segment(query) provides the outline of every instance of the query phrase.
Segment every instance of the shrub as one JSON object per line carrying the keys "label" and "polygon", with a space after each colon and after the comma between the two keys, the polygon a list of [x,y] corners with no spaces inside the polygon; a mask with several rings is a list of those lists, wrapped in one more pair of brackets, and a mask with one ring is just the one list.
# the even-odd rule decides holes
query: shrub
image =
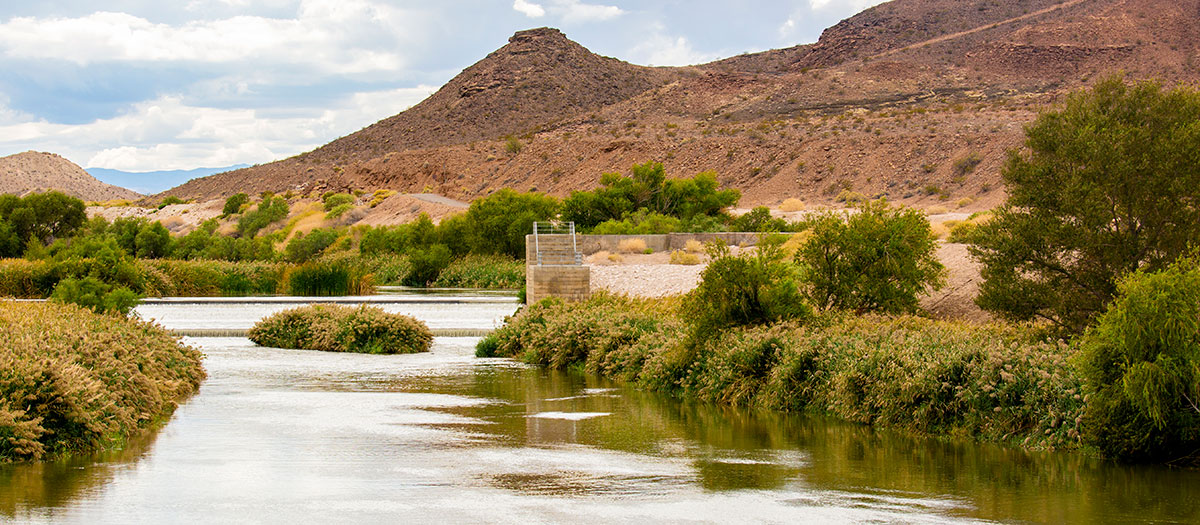
{"label": "shrub", "polygon": [[342,216],[356,207],[352,204],[341,204],[328,211],[325,216],[326,220],[331,220],[336,219]]}
{"label": "shrub", "polygon": [[126,287],[115,287],[105,283],[93,277],[86,277],[82,279],[69,278],[59,281],[50,297],[54,302],[76,304],[92,310],[98,313],[112,313],[126,316],[137,304],[140,298],[136,293]]}
{"label": "shrub", "polygon": [[181,204],[186,204],[186,201],[176,196],[171,195],[163,199],[157,207],[159,209],[163,208],[170,205]]}
{"label": "shrub", "polygon": [[299,234],[288,243],[285,249],[285,259],[290,262],[299,263],[305,262],[311,259],[334,243],[339,238],[339,233],[331,229],[316,229],[306,234]]}
{"label": "shrub", "polygon": [[261,201],[254,211],[248,212],[239,220],[237,230],[242,237],[254,237],[257,232],[271,223],[282,220],[287,217],[289,209],[286,199],[276,196],[271,196]]}
{"label": "shrub", "polygon": [[243,205],[249,202],[249,196],[245,193],[238,193],[226,199],[221,213],[225,216],[233,215],[240,212]]}
{"label": "shrub", "polygon": [[375,208],[384,201],[391,196],[396,194],[394,190],[380,189],[375,191],[372,195],[372,199],[369,203],[369,208]]}
{"label": "shrub", "polygon": [[515,155],[519,153],[523,149],[524,145],[520,140],[513,136],[509,136],[505,138],[505,151],[510,154]]}
{"label": "shrub", "polygon": [[622,253],[632,254],[633,253],[644,253],[647,249],[647,245],[644,239],[638,238],[631,238],[627,239],[623,239],[618,242],[618,251]]}
{"label": "shrub", "polygon": [[179,403],[196,392],[204,375],[200,353],[178,343],[178,339],[155,325],[125,318],[98,315],[73,305],[0,302],[0,326],[4,326],[4,337],[0,339],[0,462],[43,460],[76,453],[86,453],[121,445],[127,438],[167,418]]}
{"label": "shrub", "polygon": [[1200,147],[1200,91],[1183,87],[1165,92],[1158,83],[1144,82],[1128,87],[1120,76],[1100,81],[1093,89],[1071,95],[1061,110],[1044,113],[1026,129],[1026,152],[1012,152],[1001,174],[1008,188],[1007,202],[971,237],[971,252],[982,264],[983,283],[976,303],[1007,320],[1044,319],[1058,326],[1065,333],[1078,333],[1101,313],[1114,295],[1119,277],[1130,272],[1162,270],[1200,240],[1200,171],[1195,153]]}
{"label": "shrub", "polygon": [[696,265],[701,263],[700,257],[697,254],[689,253],[679,250],[675,250],[670,253],[670,264],[683,265]]}
{"label": "shrub", "polygon": [[1200,259],[1187,258],[1158,273],[1138,272],[1121,281],[1115,300],[1082,339],[1080,362],[1090,395],[1084,421],[1085,437],[1109,456],[1129,460],[1172,461],[1179,464],[1200,464]]}
{"label": "shrub", "polygon": [[787,222],[782,219],[772,217],[768,208],[764,206],[759,206],[754,208],[750,211],[736,218],[732,224],[732,230],[740,232],[775,232],[782,231],[788,227]]}
{"label": "shrub", "polygon": [[638,210],[644,209],[651,212],[688,221],[698,217],[719,215],[723,209],[735,205],[741,194],[734,189],[720,190],[714,172],[703,172],[690,179],[668,179],[662,164],[653,162],[632,166],[630,178],[616,173],[603,174],[601,178],[601,188],[591,191],[576,191],[563,201],[562,218],[566,221],[573,221],[582,231],[588,231],[605,221],[622,219]]}
{"label": "shrub", "polygon": [[944,268],[936,256],[937,243],[927,219],[919,211],[909,208],[893,208],[883,201],[876,201],[865,205],[847,218],[829,212],[815,221],[811,237],[797,253],[796,260],[802,265],[813,303],[823,309],[829,308],[898,313],[915,311],[918,306],[918,297],[929,289],[938,289],[944,281]]}
{"label": "shrub", "polygon": [[429,351],[432,341],[432,334],[424,323],[409,316],[387,313],[378,308],[366,306],[352,307],[333,305],[310,305],[273,314],[255,324],[246,335],[255,343],[264,346],[282,348],[378,354],[394,354],[424,352]]}
{"label": "shrub", "polygon": [[795,212],[805,210],[805,204],[802,200],[794,198],[789,198],[784,200],[779,209],[784,212]]}
{"label": "shrub", "polygon": [[705,250],[704,244],[697,240],[692,239],[686,242],[683,250],[688,253],[696,254],[703,253]]}
{"label": "shrub", "polygon": [[973,172],[983,159],[977,152],[971,152],[965,156],[954,161],[953,166],[954,173],[958,176],[964,176]]}
{"label": "shrub", "polygon": [[702,337],[728,327],[762,324],[792,319],[804,319],[812,316],[812,310],[799,291],[793,267],[784,260],[777,245],[761,245],[756,253],[733,256],[723,244],[714,244],[709,253],[712,259],[702,273],[700,285],[685,297],[684,308],[694,333]]}
{"label": "shrub", "polygon": [[436,244],[426,248],[409,250],[410,271],[403,280],[403,284],[410,286],[427,286],[436,280],[441,272],[450,264],[451,254],[449,248],[441,244]]}
{"label": "shrub", "polygon": [[325,211],[329,212],[341,206],[348,205],[353,205],[356,199],[353,195],[346,193],[326,193],[323,197],[323,206]]}

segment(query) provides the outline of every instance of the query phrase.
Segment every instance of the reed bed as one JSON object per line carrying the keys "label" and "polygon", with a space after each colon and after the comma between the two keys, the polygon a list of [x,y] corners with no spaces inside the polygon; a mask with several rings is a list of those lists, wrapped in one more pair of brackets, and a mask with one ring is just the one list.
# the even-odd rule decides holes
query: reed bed
{"label": "reed bed", "polygon": [[319,304],[279,312],[260,321],[247,333],[247,337],[259,345],[280,348],[378,354],[397,354],[429,351],[433,335],[424,323],[409,316],[387,313],[378,308],[365,306],[353,307]]}
{"label": "reed bed", "polygon": [[117,316],[96,314],[79,306],[50,303],[21,303],[0,300],[0,323],[5,337],[0,338],[0,462],[41,460],[120,446],[132,435],[165,420],[179,404],[195,393],[204,377],[200,353],[179,343],[178,338],[152,324]]}

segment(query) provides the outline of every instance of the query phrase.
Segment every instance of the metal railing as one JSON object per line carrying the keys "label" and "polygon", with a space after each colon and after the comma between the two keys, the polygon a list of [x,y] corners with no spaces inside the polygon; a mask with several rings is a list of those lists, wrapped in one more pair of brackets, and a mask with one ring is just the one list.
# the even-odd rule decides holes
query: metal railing
{"label": "metal railing", "polygon": [[582,265],[582,255],[578,249],[574,222],[534,222],[533,227],[533,233],[537,266],[543,265],[544,260],[540,237],[544,235],[569,235],[570,241],[571,258],[574,265]]}

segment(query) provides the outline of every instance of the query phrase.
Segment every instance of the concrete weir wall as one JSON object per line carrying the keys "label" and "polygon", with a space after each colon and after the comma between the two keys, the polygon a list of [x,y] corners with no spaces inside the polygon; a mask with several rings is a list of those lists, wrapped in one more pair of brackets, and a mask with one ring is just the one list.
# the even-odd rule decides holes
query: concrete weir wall
{"label": "concrete weir wall", "polygon": [[637,238],[646,242],[647,247],[656,252],[682,249],[688,241],[695,240],[704,243],[719,239],[730,245],[755,245],[760,235],[756,233],[675,233],[648,235],[576,235],[575,244],[571,245],[569,235],[540,235],[537,241],[543,253],[543,264],[538,264],[534,235],[526,235],[526,300],[529,305],[551,296],[559,297],[568,302],[586,301],[590,296],[590,267],[575,264],[574,253],[577,249],[584,257],[604,250],[616,252],[621,241],[626,239]]}

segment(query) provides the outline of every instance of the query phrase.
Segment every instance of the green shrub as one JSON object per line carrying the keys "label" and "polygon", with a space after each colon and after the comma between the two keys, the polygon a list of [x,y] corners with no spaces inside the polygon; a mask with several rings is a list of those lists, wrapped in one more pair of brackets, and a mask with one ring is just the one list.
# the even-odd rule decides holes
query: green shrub
{"label": "green shrub", "polygon": [[733,231],[744,232],[773,232],[786,231],[788,227],[787,221],[781,219],[772,217],[769,208],[763,206],[759,206],[754,208],[750,211],[736,218],[731,225]]}
{"label": "green shrub", "polygon": [[78,453],[88,453],[121,445],[128,438],[166,419],[179,403],[196,392],[204,376],[200,353],[180,344],[177,337],[152,324],[114,316],[98,315],[74,305],[0,302],[0,326],[4,326],[4,337],[0,338],[0,462],[43,460]]}
{"label": "green shrub", "polygon": [[140,299],[136,293],[124,287],[115,287],[100,281],[92,276],[81,279],[68,278],[61,281],[56,285],[50,297],[54,302],[76,304],[92,310],[98,313],[111,313],[126,315],[135,307]]}
{"label": "green shrub", "polygon": [[410,250],[409,254],[410,270],[403,280],[404,284],[410,286],[426,286],[435,281],[439,275],[450,263],[451,254],[449,248],[441,244],[436,244],[427,248]]}
{"label": "green shrub", "polygon": [[699,217],[720,215],[723,209],[735,205],[741,194],[735,189],[720,190],[714,172],[703,172],[690,179],[667,179],[662,163],[649,162],[632,167],[630,178],[616,173],[602,174],[601,187],[592,191],[575,191],[562,204],[562,220],[575,222],[579,229],[588,231],[605,221],[614,220],[618,221],[640,209],[687,221]]}
{"label": "green shrub", "polygon": [[157,208],[161,209],[169,205],[182,204],[186,204],[186,201],[176,196],[171,195],[164,198],[160,203]]}
{"label": "green shrub", "polygon": [[225,216],[233,215],[240,212],[243,206],[249,202],[249,196],[245,193],[238,193],[226,199],[221,213]]}
{"label": "green shrub", "polygon": [[525,282],[525,266],[523,262],[506,256],[492,255],[468,255],[452,262],[440,272],[433,283],[434,287],[500,289],[514,290],[523,287]]}
{"label": "green shrub", "polygon": [[342,206],[350,205],[352,207],[356,199],[354,196],[347,193],[326,193],[323,197],[323,204],[325,212],[330,212],[333,210]]}
{"label": "green shrub", "polygon": [[1152,81],[1127,86],[1119,76],[1100,81],[1093,89],[1071,95],[1061,110],[1043,113],[1026,131],[1026,151],[1012,153],[1002,172],[1009,198],[988,223],[979,226],[971,237],[971,252],[982,264],[983,282],[976,302],[983,308],[1009,320],[1041,319],[1051,322],[1067,334],[1078,334],[1102,312],[1114,295],[1120,277],[1136,270],[1153,271],[1164,269],[1200,241],[1200,161],[1195,157],[1200,145],[1200,91],[1185,86],[1168,91]]}
{"label": "green shrub", "polygon": [[165,257],[170,254],[172,240],[169,232],[160,222],[156,221],[142,227],[138,232],[134,240],[136,257],[152,259]]}
{"label": "green shrub", "polygon": [[958,176],[964,176],[973,172],[983,159],[977,152],[972,152],[967,155],[954,161],[953,164],[953,171]]}
{"label": "green shrub", "polygon": [[289,206],[284,198],[276,196],[268,196],[258,205],[254,211],[248,212],[239,220],[237,230],[242,237],[254,237],[258,231],[272,223],[282,220],[288,216]]}
{"label": "green shrub", "polygon": [[312,305],[276,313],[258,322],[248,333],[248,337],[257,344],[268,347],[379,354],[390,354],[424,352],[429,351],[432,341],[432,334],[424,323],[408,316],[387,313],[376,307],[361,306],[357,308],[333,305]]}
{"label": "green shrub", "polygon": [[510,154],[515,155],[519,153],[523,149],[524,145],[520,140],[513,136],[507,136],[505,139],[505,151]]}
{"label": "green shrub", "polygon": [[472,253],[483,254],[503,254],[516,258],[523,259],[525,255],[525,235],[532,233],[532,224],[536,221],[545,221],[555,217],[558,207],[558,201],[552,197],[536,193],[522,194],[506,188],[484,198],[478,199],[472,202],[466,214],[469,235],[468,242]]}
{"label": "green shrub", "polygon": [[300,233],[288,243],[285,249],[284,256],[287,261],[295,263],[302,263],[311,259],[334,243],[339,238],[339,233],[331,229],[316,229],[306,234]]}
{"label": "green shrub", "polygon": [[352,204],[340,204],[327,212],[325,218],[329,220],[335,219],[340,217],[356,207]]}
{"label": "green shrub", "polygon": [[1084,425],[1086,439],[1109,456],[1129,460],[1173,461],[1178,464],[1200,464],[1200,260],[1188,258],[1158,273],[1136,272],[1121,282],[1116,299],[1082,339],[1080,362],[1090,395]]}
{"label": "green shrub", "polygon": [[701,275],[701,284],[686,296],[684,308],[696,334],[702,338],[729,327],[762,324],[792,319],[803,319],[811,316],[812,310],[800,293],[792,266],[784,261],[778,245],[763,245],[753,254],[733,256],[723,244],[714,244],[709,254],[712,259]]}
{"label": "green shrub", "polygon": [[801,264],[813,303],[824,310],[830,308],[895,313],[914,312],[918,307],[918,297],[928,290],[940,288],[944,280],[945,269],[936,256],[937,243],[928,221],[919,211],[908,208],[891,208],[883,200],[862,205],[857,212],[847,217],[832,213],[817,218],[812,225],[812,235],[797,252],[796,259]]}
{"label": "green shrub", "polygon": [[480,339],[480,340],[476,345],[475,357],[486,358],[501,357],[499,353],[499,338],[494,334],[489,334]]}

